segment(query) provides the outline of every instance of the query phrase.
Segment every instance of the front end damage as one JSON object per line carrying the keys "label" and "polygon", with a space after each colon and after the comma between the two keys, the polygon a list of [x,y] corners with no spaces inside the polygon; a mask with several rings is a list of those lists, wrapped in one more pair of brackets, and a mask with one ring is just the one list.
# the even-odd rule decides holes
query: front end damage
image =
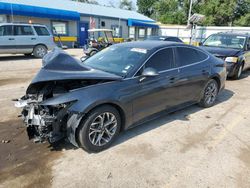
{"label": "front end damage", "polygon": [[[84,113],[76,111],[69,110],[73,105],[78,102],[77,96],[71,97],[73,92],[79,89],[82,89],[88,86],[100,84],[106,82],[105,80],[98,80],[93,79],[89,80],[77,80],[55,81],[44,82],[36,84],[31,84],[28,89],[26,95],[16,101],[15,106],[22,109],[21,116],[27,128],[28,137],[36,142],[43,142],[47,140],[51,143],[57,142],[63,138],[68,138],[73,145],[78,146],[74,138],[76,129],[79,124]],[[47,104],[46,101],[53,101],[54,104]],[[62,97],[65,100],[61,100]]]}
{"label": "front end damage", "polygon": [[[27,132],[29,139],[33,139],[36,142],[43,142],[47,140],[51,143],[58,141],[67,136],[67,124],[68,120],[72,114],[72,113],[68,111],[69,107],[76,101],[71,101],[69,102],[51,106],[52,105],[42,105],[42,102],[48,98],[48,94],[41,92],[45,90],[43,90],[36,94],[27,94],[20,99],[16,101],[15,106],[23,109],[21,113],[22,118],[27,128]],[[54,97],[54,94],[51,93],[50,98]]]}
{"label": "front end damage", "polygon": [[84,114],[84,109],[79,110],[79,108],[75,111],[74,105],[80,107],[84,106],[86,98],[89,96],[87,87],[95,86],[104,83],[120,79],[120,77],[104,72],[86,67],[79,61],[73,58],[63,51],[57,49],[46,55],[43,61],[43,65],[41,69],[32,81],[27,90],[25,95],[19,99],[16,100],[15,106],[21,108],[22,108],[21,116],[26,126],[29,139],[34,139],[35,142],[43,142],[47,140],[51,143],[56,142],[66,137],[73,145],[78,146],[75,136],[77,127],[79,124]]}

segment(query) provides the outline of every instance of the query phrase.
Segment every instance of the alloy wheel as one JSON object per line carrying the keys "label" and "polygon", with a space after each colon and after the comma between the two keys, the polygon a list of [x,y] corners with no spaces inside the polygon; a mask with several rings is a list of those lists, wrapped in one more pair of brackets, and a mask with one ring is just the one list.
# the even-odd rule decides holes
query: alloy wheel
{"label": "alloy wheel", "polygon": [[89,139],[92,144],[96,146],[101,146],[105,145],[111,141],[115,134],[117,129],[117,121],[116,116],[112,113],[108,112],[104,112],[96,117],[92,122],[89,129]]}
{"label": "alloy wheel", "polygon": [[208,105],[213,104],[216,99],[218,91],[218,89],[216,83],[212,82],[207,86],[207,87],[205,91],[205,101]]}

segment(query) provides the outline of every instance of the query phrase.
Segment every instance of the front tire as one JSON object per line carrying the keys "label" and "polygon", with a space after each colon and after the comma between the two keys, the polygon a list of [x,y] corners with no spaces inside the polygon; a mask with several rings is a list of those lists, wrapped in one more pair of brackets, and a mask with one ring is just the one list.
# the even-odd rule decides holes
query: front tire
{"label": "front tire", "polygon": [[115,139],[116,138],[120,131],[121,125],[121,118],[119,113],[114,107],[107,105],[105,105],[97,108],[90,112],[85,119],[81,122],[78,133],[78,140],[80,145],[86,150],[90,152],[99,152],[109,147]]}
{"label": "front tire", "polygon": [[243,65],[240,65],[237,69],[237,71],[235,75],[234,74],[233,79],[237,80],[240,79],[240,78],[242,74],[243,69]]}
{"label": "front tire", "polygon": [[43,45],[39,45],[35,46],[35,47],[33,51],[33,55],[37,58],[43,58],[47,53],[47,48]]}
{"label": "front tire", "polygon": [[210,107],[214,105],[217,98],[218,93],[219,89],[217,81],[216,81],[213,79],[211,79],[206,85],[203,91],[202,97],[199,103],[199,106],[206,108]]}

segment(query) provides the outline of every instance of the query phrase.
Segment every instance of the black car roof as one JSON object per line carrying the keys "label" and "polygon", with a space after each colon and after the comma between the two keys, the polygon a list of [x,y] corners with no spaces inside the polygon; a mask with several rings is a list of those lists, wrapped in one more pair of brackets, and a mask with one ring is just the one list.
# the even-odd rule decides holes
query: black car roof
{"label": "black car roof", "polygon": [[149,38],[147,39],[154,38],[165,38],[163,39],[174,37],[175,38],[179,38],[175,36],[150,36],[146,38]]}
{"label": "black car roof", "polygon": [[245,33],[235,32],[218,32],[220,33],[216,33],[212,35],[217,35],[215,34],[220,35],[225,35],[236,36],[240,36],[249,37],[250,35],[249,33]]}
{"label": "black car roof", "polygon": [[191,45],[187,45],[182,43],[177,42],[163,41],[137,41],[135,42],[128,42],[117,44],[117,45],[126,47],[141,48],[149,50],[161,48],[172,46],[189,46]]}

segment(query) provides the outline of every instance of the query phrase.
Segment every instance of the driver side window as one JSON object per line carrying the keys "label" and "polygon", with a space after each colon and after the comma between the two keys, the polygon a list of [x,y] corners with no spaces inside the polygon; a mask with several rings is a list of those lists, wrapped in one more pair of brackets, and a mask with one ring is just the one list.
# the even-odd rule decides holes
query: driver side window
{"label": "driver side window", "polygon": [[173,53],[173,52],[172,48],[167,48],[159,51],[150,58],[146,63],[144,68],[148,68],[148,67],[156,69],[158,72],[167,70],[173,68],[174,68]]}
{"label": "driver side window", "polygon": [[173,49],[171,48],[168,48],[161,50],[155,53],[146,63],[137,73],[136,76],[140,76],[145,68],[149,68],[148,67],[156,69],[159,72],[167,70],[173,68],[175,68],[175,64],[173,58],[174,60]]}

